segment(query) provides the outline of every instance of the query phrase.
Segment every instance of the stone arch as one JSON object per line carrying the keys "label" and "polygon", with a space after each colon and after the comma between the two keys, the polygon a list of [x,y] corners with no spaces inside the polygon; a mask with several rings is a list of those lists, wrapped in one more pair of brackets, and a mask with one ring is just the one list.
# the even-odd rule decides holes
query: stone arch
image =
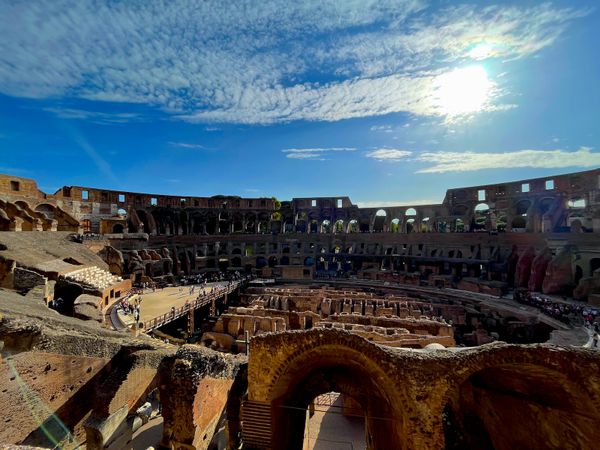
{"label": "stone arch", "polygon": [[124,232],[124,225],[120,223],[116,223],[118,224],[114,224],[112,228],[112,233],[117,234],[125,233]]}
{"label": "stone arch", "polygon": [[237,256],[231,259],[231,266],[234,267],[239,268],[237,267],[242,267],[242,261],[241,257]]}
{"label": "stone arch", "polygon": [[331,233],[333,229],[333,227],[331,221],[328,219],[326,219],[321,222],[320,231],[320,233]]}
{"label": "stone arch", "polygon": [[261,256],[258,256],[256,259],[256,268],[259,269],[266,267],[268,263],[265,257]]}
{"label": "stone arch", "polygon": [[473,213],[471,228],[472,231],[481,230],[488,230],[488,223],[491,210],[488,204],[484,203],[480,203],[475,206]]}
{"label": "stone arch", "polygon": [[15,202],[15,205],[19,206],[22,209],[26,211],[31,209],[29,204],[26,202],[22,200],[19,200]]}
{"label": "stone arch", "polygon": [[47,203],[43,203],[41,204],[36,206],[35,211],[44,215],[46,218],[51,220],[55,218],[55,215],[56,209],[54,206]]}
{"label": "stone arch", "polygon": [[355,233],[359,231],[359,224],[357,219],[352,219],[348,222],[347,229],[346,233]]}
{"label": "stone arch", "polygon": [[[272,423],[271,430],[271,448],[301,449],[304,431],[305,411],[310,401],[316,396],[326,392],[335,391],[351,397],[359,403],[366,414],[366,429],[367,449],[389,448],[404,449],[410,448],[410,443],[403,440],[408,421],[402,408],[407,404],[404,388],[393,380],[385,370],[382,362],[389,359],[383,350],[363,339],[349,333],[339,333],[331,330],[313,329],[294,336],[278,335],[253,339],[250,352],[252,357],[249,363],[249,390],[248,399],[252,402],[260,402],[270,407]],[[283,353],[276,363],[266,369],[259,367],[263,351],[271,352],[273,343]]]}
{"label": "stone arch", "polygon": [[372,219],[372,228],[374,232],[382,232],[386,231],[387,216],[388,216],[387,212],[383,209],[378,209]]}
{"label": "stone arch", "polygon": [[448,389],[442,397],[442,403],[434,409],[434,414],[444,415],[446,448],[453,448],[458,442],[452,442],[453,435],[458,432],[461,437],[461,448],[561,448],[566,441],[573,448],[593,448],[600,416],[599,397],[593,381],[581,368],[593,363],[590,356],[580,350],[575,358],[561,358],[553,347],[525,347],[502,345],[491,345],[466,354],[460,369],[452,374]]}

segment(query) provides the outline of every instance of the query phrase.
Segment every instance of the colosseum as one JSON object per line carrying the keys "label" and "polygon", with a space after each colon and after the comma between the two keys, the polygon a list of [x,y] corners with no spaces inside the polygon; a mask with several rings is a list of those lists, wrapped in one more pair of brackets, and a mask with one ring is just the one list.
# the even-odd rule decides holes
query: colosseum
{"label": "colosseum", "polygon": [[291,449],[593,449],[600,440],[600,353],[597,349],[600,314],[600,169],[548,177],[449,189],[441,204],[361,208],[345,196],[303,198],[181,197],[66,185],[52,194],[41,191],[35,180],[0,174],[0,344],[3,374],[0,378],[0,445],[68,449]]}

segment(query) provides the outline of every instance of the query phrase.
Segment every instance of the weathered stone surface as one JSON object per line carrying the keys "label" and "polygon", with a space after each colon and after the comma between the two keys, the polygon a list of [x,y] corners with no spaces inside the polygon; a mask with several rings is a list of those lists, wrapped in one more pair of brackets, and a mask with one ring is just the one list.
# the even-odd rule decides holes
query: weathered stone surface
{"label": "weathered stone surface", "polygon": [[547,246],[540,254],[536,256],[534,260],[532,261],[530,277],[528,283],[528,289],[531,291],[541,291],[543,282],[546,272],[547,267],[552,259],[552,252]]}
{"label": "weathered stone surface", "polygon": [[548,263],[542,286],[542,292],[546,294],[563,293],[569,293],[573,286],[572,263],[574,257],[571,246],[566,246]]}
{"label": "weathered stone surface", "polygon": [[245,357],[223,354],[202,347],[190,346],[182,346],[178,352],[169,369],[161,374],[160,398],[163,403],[163,446],[176,449],[207,449],[219,420],[223,413],[228,400],[229,390],[237,373],[245,362]]}
{"label": "weathered stone surface", "polygon": [[519,258],[516,268],[516,283],[517,287],[528,287],[529,280],[531,272],[532,263],[536,256],[535,249],[532,247],[528,247],[525,251]]}
{"label": "weathered stone surface", "polygon": [[[264,404],[268,413],[259,422],[245,421],[244,433],[253,443],[250,448],[261,448],[261,442],[270,448],[297,448],[298,436],[302,436],[304,422],[284,408],[269,409],[271,405],[305,408],[314,395],[332,390],[348,395],[357,400],[370,416],[388,417],[388,426],[374,421],[368,425],[370,448],[424,449],[443,448],[452,435],[444,432],[441,418],[444,410],[449,410],[454,424],[468,440],[470,448],[560,448],[560,441],[574,443],[574,448],[592,448],[594,440],[599,436],[600,413],[596,405],[600,399],[600,387],[593,373],[600,369],[600,354],[593,351],[568,349],[546,345],[519,345],[496,344],[458,351],[421,352],[385,349],[341,330],[312,330],[308,331],[269,334],[254,338],[250,345],[248,413],[260,415]],[[486,400],[479,403],[469,403],[468,394],[475,387]],[[266,420],[270,421],[271,428],[253,428]]]}

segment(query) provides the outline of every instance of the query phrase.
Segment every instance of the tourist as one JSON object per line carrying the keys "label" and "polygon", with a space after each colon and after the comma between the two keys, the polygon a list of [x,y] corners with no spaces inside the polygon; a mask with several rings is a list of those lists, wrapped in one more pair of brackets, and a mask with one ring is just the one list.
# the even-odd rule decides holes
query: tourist
{"label": "tourist", "polygon": [[594,333],[593,336],[592,340],[593,344],[593,348],[597,348],[598,345],[599,335],[598,333]]}

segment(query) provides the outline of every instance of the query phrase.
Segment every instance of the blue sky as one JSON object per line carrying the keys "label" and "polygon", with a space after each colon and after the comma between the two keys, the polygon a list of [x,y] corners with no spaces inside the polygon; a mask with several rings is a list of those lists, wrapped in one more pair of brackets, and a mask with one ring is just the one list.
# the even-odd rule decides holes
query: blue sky
{"label": "blue sky", "polygon": [[35,178],[43,190],[51,193],[63,185],[80,185],[165,194],[299,197],[347,195],[360,205],[441,202],[447,188],[522,179],[600,167],[600,60],[596,43],[600,42],[600,13],[596,2],[481,1],[477,2],[409,0],[253,1],[18,1],[0,0],[0,172]]}

